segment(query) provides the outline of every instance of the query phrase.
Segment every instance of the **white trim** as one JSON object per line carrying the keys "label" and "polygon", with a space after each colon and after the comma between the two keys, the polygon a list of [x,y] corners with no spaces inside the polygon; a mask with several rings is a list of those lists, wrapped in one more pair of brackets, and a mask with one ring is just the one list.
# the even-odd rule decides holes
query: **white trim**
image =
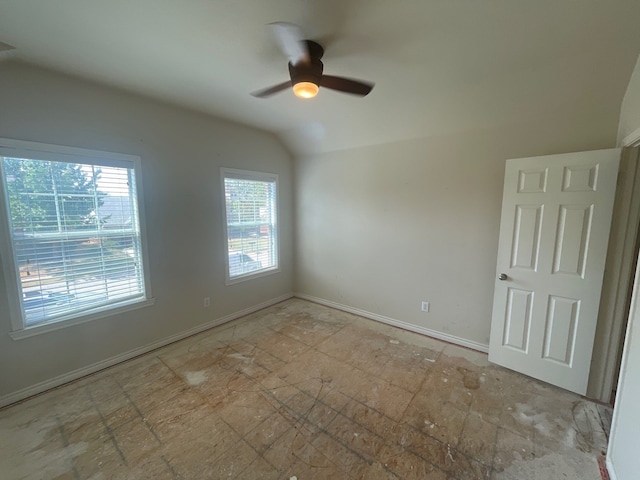
{"label": "white trim", "polygon": [[84,312],[78,316],[69,319],[57,318],[51,322],[9,332],[9,336],[14,340],[18,340],[58,330],[110,316],[115,315],[145,307],[152,306],[155,302],[154,298],[149,299],[135,300],[130,303],[120,304],[117,307],[111,304],[103,307],[99,310],[89,313]]}
{"label": "white trim", "polygon": [[625,137],[622,141],[622,146],[636,146],[639,142],[640,144],[640,128],[638,128],[630,134]]}
{"label": "white trim", "polygon": [[2,261],[4,269],[5,289],[7,293],[7,301],[9,309],[9,318],[12,330],[16,331],[24,328],[24,322],[22,316],[22,309],[20,303],[21,292],[18,286],[19,271],[15,261],[13,250],[13,243],[9,227],[10,221],[6,181],[3,170],[3,162],[0,161],[0,227],[0,257]]}
{"label": "white trim", "polygon": [[[280,197],[279,174],[237,169],[225,167],[220,167],[220,181],[222,196],[223,242],[225,249],[224,255],[225,261],[225,285],[229,286],[264,276],[280,272],[281,247],[279,222],[280,216]],[[271,182],[275,183],[275,221],[274,225],[275,235],[275,265],[271,267],[267,267],[231,278],[230,275],[229,254],[229,243],[225,179],[229,178],[260,182]]]}
{"label": "white trim", "polygon": [[635,266],[635,277],[631,297],[631,304],[629,309],[628,318],[622,354],[622,358],[620,364],[618,385],[616,397],[616,403],[614,407],[607,451],[607,468],[609,472],[613,474],[611,479],[617,479],[611,458],[613,457],[619,438],[617,432],[618,428],[624,421],[621,416],[621,399],[625,398],[625,395],[628,382],[628,367],[633,331],[638,326],[634,324],[640,319],[640,260],[638,260]]}
{"label": "white trim", "polygon": [[[140,157],[136,155],[118,153],[67,146],[4,138],[0,138],[0,153],[4,156],[12,156],[28,158],[34,158],[34,156],[39,159],[77,163],[86,163],[107,166],[117,166],[126,168],[136,161]],[[82,161],[79,159],[74,157],[82,157]],[[42,158],[43,154],[47,158]]]}
{"label": "white trim", "polygon": [[488,353],[489,349],[489,345],[447,334],[434,330],[370,312],[313,296],[301,293],[294,293],[295,297],[354,314],[376,321],[428,336],[440,340],[453,344],[472,349],[484,353]]}
{"label": "white trim", "polygon": [[[81,312],[76,311],[67,317],[53,319],[48,323],[29,327],[25,320],[21,302],[20,274],[15,259],[14,243],[9,228],[1,228],[5,232],[0,235],[0,252],[3,262],[12,331],[8,333],[14,340],[25,338],[89,321],[138,308],[153,305],[154,301],[152,291],[148,255],[142,175],[142,162],[140,156],[81,148],[4,138],[0,138],[0,157],[34,158],[40,160],[66,162],[78,164],[98,165],[132,169],[135,180],[135,200],[141,250],[139,259],[141,266],[144,298],[131,301],[118,302],[90,311],[86,316]],[[0,225],[10,225],[10,217],[8,205],[8,191],[4,175],[0,176]],[[2,172],[2,165],[0,165],[0,175]]]}
{"label": "white trim", "polygon": [[279,303],[293,297],[291,292],[272,299],[205,323],[166,338],[92,364],[61,375],[0,397],[0,408],[22,400],[70,382],[133,358],[220,325]]}
{"label": "white trim", "polygon": [[629,293],[633,286],[634,265],[633,260],[637,250],[636,244],[640,219],[640,149],[633,147],[624,147],[621,154],[619,176],[617,185],[614,211],[611,225],[602,292],[598,316],[597,339],[594,347],[587,396],[605,403],[611,403],[611,395],[617,381],[617,365],[624,338],[624,327],[628,319]]}
{"label": "white trim", "polygon": [[142,158],[137,156],[134,160],[134,171],[136,187],[135,196],[137,214],[138,216],[140,240],[142,270],[144,285],[144,291],[147,299],[153,298],[151,283],[150,265],[148,254],[148,246],[146,222],[146,214],[143,184]]}
{"label": "white trim", "polygon": [[264,181],[277,180],[279,176],[278,174],[266,172],[262,172],[250,170],[245,170],[226,167],[219,167],[224,179],[224,177],[239,179],[243,180]]}
{"label": "white trim", "polygon": [[[232,279],[225,280],[225,286],[231,286],[249,280],[261,277],[267,276],[281,272],[281,269],[273,267],[274,268],[263,269],[252,272],[247,273],[237,276]],[[227,276],[228,274],[228,267],[227,265]],[[227,256],[227,263],[228,261],[228,254]]]}
{"label": "white trim", "polygon": [[618,478],[615,472],[614,466],[613,465],[610,459],[607,455],[605,462],[610,479],[611,480],[617,480]]}

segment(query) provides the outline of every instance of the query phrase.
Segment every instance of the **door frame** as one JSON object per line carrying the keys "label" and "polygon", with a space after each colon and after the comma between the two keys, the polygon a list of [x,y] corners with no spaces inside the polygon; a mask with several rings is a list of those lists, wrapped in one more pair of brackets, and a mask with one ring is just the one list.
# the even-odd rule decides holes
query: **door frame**
{"label": "door frame", "polygon": [[607,404],[612,402],[612,393],[617,384],[619,363],[629,312],[631,291],[633,287],[634,269],[637,259],[640,222],[640,128],[621,141],[623,148],[607,256],[605,267],[605,272],[589,380],[587,396]]}

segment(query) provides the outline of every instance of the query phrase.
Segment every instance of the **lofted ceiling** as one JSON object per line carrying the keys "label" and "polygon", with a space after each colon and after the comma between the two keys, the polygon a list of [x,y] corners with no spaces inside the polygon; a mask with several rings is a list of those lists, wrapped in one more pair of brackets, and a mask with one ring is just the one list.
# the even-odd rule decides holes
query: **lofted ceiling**
{"label": "lofted ceiling", "polygon": [[[0,0],[0,42],[14,46],[15,50],[0,49],[0,60],[12,58],[69,73],[273,132],[296,154],[301,155],[510,124],[534,112],[576,111],[576,115],[598,115],[605,107],[618,109],[640,50],[640,4],[639,0],[255,0]],[[299,24],[307,36],[325,46],[325,73],[373,81],[376,85],[370,96],[360,98],[323,89],[315,99],[303,100],[286,91],[268,99],[256,99],[248,93],[288,79],[287,63],[265,25],[279,20]]]}

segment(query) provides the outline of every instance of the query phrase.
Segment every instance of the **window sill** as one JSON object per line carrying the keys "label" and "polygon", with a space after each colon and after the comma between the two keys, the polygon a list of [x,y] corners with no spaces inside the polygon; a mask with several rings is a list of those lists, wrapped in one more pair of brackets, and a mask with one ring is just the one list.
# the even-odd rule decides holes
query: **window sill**
{"label": "window sill", "polygon": [[138,300],[113,308],[114,307],[105,308],[101,310],[97,310],[82,316],[70,317],[67,319],[63,319],[50,323],[41,324],[15,331],[9,332],[9,336],[14,340],[18,340],[58,330],[88,322],[98,319],[150,306],[155,303],[155,297],[143,300]]}
{"label": "window sill", "polygon": [[254,273],[250,273],[230,278],[225,279],[225,285],[229,286],[253,279],[262,277],[277,273],[281,271],[279,267],[274,267],[269,269],[264,269]]}

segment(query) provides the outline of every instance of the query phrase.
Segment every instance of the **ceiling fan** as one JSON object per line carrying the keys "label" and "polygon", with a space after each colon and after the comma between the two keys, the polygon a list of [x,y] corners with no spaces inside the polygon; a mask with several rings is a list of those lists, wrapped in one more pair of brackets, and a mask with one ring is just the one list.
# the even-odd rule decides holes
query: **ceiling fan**
{"label": "ceiling fan", "polygon": [[250,94],[259,98],[265,98],[291,87],[295,95],[301,98],[312,98],[316,96],[320,87],[328,88],[334,90],[359,96],[366,96],[373,88],[374,84],[370,82],[323,74],[323,64],[321,60],[324,53],[323,47],[315,41],[304,39],[300,28],[296,25],[284,22],[269,23],[282,51],[290,59],[288,64],[290,80],[252,93]]}

